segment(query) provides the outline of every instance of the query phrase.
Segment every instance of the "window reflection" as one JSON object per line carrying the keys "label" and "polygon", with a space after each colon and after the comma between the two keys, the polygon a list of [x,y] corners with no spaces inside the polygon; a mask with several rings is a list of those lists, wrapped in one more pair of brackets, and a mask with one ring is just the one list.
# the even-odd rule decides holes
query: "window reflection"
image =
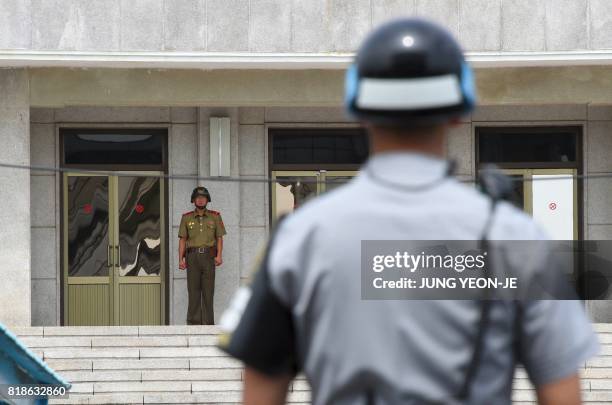
{"label": "window reflection", "polygon": [[95,276],[109,276],[107,256],[109,240],[109,224],[108,177],[102,176],[69,176],[68,182],[68,274],[72,277]]}
{"label": "window reflection", "polygon": [[152,177],[123,177],[119,178],[119,232],[120,258],[120,276],[138,276],[159,275],[161,262],[160,251],[161,247],[160,230],[160,179]]}
{"label": "window reflection", "polygon": [[316,185],[317,177],[302,176],[302,177],[284,177],[277,177],[274,184],[275,190],[276,218],[293,211],[304,203],[310,198],[315,197],[317,188]]}
{"label": "window reflection", "polygon": [[329,175],[325,177],[325,191],[330,191],[335,189],[349,182],[353,177],[354,176],[331,176]]}

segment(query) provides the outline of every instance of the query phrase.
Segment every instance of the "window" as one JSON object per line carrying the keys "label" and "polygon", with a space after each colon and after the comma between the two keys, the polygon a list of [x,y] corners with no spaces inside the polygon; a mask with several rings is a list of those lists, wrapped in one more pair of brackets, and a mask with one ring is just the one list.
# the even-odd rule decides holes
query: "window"
{"label": "window", "polygon": [[554,239],[571,240],[580,238],[581,231],[578,219],[581,215],[582,209],[579,196],[582,189],[582,183],[574,177],[581,172],[581,126],[570,127],[484,127],[476,128],[476,137],[478,166],[493,163],[500,167],[513,181],[513,192],[512,201],[515,205],[531,215],[540,226]]}
{"label": "window", "polygon": [[336,168],[341,165],[350,166],[354,169],[360,166],[368,156],[368,142],[366,132],[362,129],[276,129],[270,131],[271,165],[275,170],[283,166],[297,166],[301,169],[315,169],[315,170]]}
{"label": "window", "polygon": [[494,163],[502,165],[506,164],[517,167],[517,163],[529,166],[536,162],[540,166],[552,163],[558,163],[566,167],[575,166],[578,159],[578,136],[581,127],[517,127],[505,128],[476,128],[477,136],[479,163]]}
{"label": "window", "polygon": [[365,130],[358,128],[332,129],[273,129],[269,130],[270,138],[270,160],[271,176],[274,180],[270,187],[271,202],[271,219],[273,223],[279,216],[293,211],[310,199],[338,187],[347,182],[356,175],[359,168],[368,156],[368,140]]}
{"label": "window", "polygon": [[63,128],[61,132],[63,149],[62,164],[67,165],[127,165],[134,166],[143,165],[159,167],[163,166],[167,129],[87,129]]}

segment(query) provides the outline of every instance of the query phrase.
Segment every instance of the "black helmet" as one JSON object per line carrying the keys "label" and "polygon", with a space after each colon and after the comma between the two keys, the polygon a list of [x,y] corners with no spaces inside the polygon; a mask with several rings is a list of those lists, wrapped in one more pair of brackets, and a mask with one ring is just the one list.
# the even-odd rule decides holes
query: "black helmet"
{"label": "black helmet", "polygon": [[346,75],[345,105],[350,115],[358,119],[380,125],[408,127],[433,125],[447,122],[470,112],[474,107],[476,100],[473,74],[463,55],[461,48],[448,31],[437,25],[421,19],[411,18],[403,18],[386,23],[374,31],[366,38],[358,51],[354,62],[349,68]]}
{"label": "black helmet", "polygon": [[211,202],[211,197],[209,192],[206,187],[201,186],[197,186],[199,187],[194,188],[191,195],[191,203],[195,203],[194,202],[197,196],[201,195],[207,198],[208,202]]}

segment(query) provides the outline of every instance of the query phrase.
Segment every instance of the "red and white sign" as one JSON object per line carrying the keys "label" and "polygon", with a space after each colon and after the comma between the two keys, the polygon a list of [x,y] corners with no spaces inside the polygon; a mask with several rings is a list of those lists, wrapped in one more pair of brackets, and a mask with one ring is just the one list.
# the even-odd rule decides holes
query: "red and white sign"
{"label": "red and white sign", "polygon": [[535,220],[539,223],[552,239],[559,240],[572,240],[574,237],[574,219],[573,215],[574,197],[574,180],[565,174],[534,174],[532,183],[533,209],[533,215]]}

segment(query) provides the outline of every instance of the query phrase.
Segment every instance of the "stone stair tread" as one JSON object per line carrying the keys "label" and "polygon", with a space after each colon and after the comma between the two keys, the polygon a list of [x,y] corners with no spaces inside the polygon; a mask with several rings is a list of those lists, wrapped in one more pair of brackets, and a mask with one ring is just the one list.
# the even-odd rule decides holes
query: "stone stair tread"
{"label": "stone stair tread", "polygon": [[145,359],[139,358],[141,359],[94,359],[92,369],[95,370],[133,369],[138,369],[142,370],[149,369],[190,369],[190,360],[187,358],[175,359],[177,358],[149,358]]}
{"label": "stone stair tread", "polygon": [[191,392],[192,383],[185,381],[157,381],[127,382],[123,381],[117,382],[114,381],[110,382],[97,382],[93,383],[93,387],[94,393],[105,393],[128,392]]}
{"label": "stone stair tread", "polygon": [[612,323],[595,323],[594,325],[593,323],[594,330],[598,332],[599,333],[612,333]]}
{"label": "stone stair tread", "polygon": [[598,356],[598,357],[591,359],[586,362],[586,367],[589,368],[603,368],[607,367],[612,368],[612,356]]}
{"label": "stone stair tread", "polygon": [[49,404],[143,404],[144,394],[142,393],[114,393],[112,394],[70,394],[68,398],[53,398],[49,400]]}
{"label": "stone stair tread", "polygon": [[88,336],[50,336],[46,337],[40,336],[20,336],[20,341],[30,348],[34,348],[77,347],[92,347],[92,338]]}
{"label": "stone stair tread", "polygon": [[140,358],[152,358],[167,357],[171,358],[176,357],[185,357],[189,358],[200,357],[217,357],[226,355],[225,353],[216,347],[195,347],[173,348],[144,348],[140,349]]}
{"label": "stone stair tread", "polygon": [[122,336],[129,335],[138,336],[138,326],[111,326],[113,327],[105,326],[55,326],[53,327],[43,327],[43,335],[46,336]]}
{"label": "stone stair tread", "polygon": [[115,359],[116,358],[140,358],[140,353],[138,348],[51,348],[49,349],[44,349],[44,359],[63,359],[78,358],[82,359],[105,358]]}
{"label": "stone stair tread", "polygon": [[11,331],[19,336],[113,336],[153,336],[176,335],[218,335],[220,332],[219,326],[215,325],[156,325],[154,326],[61,326],[17,327],[11,327]]}
{"label": "stone stair tread", "polygon": [[[162,393],[164,394],[141,392],[143,393],[124,393],[100,394],[90,395],[86,394],[72,395],[66,399],[50,399],[49,404],[101,404],[105,403],[130,404],[156,403],[173,404],[184,404],[188,403],[197,404],[242,404],[242,393],[234,391],[232,392],[212,392],[190,393]],[[290,394],[287,399],[289,403],[296,405],[303,405],[310,404],[310,395],[298,394]]]}
{"label": "stone stair tread", "polygon": [[177,370],[173,371],[161,370],[147,370],[142,372],[142,381],[191,381],[206,380],[210,381],[221,380],[242,380],[242,369],[197,369],[193,370]]}
{"label": "stone stair tread", "polygon": [[146,335],[180,335],[178,334],[187,335],[218,335],[222,332],[217,325],[173,325],[169,326],[139,326],[139,333],[141,336]]}
{"label": "stone stair tread", "polygon": [[65,371],[78,371],[87,370],[91,371],[93,368],[93,360],[73,359],[46,359],[45,362],[53,369],[58,372]]}
{"label": "stone stair tread", "polygon": [[93,337],[91,340],[92,347],[185,347],[189,346],[189,339],[185,336],[127,336],[117,337],[114,336],[110,337]]}
{"label": "stone stair tread", "polygon": [[192,359],[189,360],[189,369],[197,369],[204,368],[208,369],[221,368],[242,368],[243,364],[239,361],[235,359],[228,356],[221,356],[217,357],[212,357]]}
{"label": "stone stair tread", "polygon": [[102,371],[64,371],[59,374],[72,383],[107,381],[142,381],[142,372],[138,370],[123,370],[119,371],[113,370],[106,370]]}

